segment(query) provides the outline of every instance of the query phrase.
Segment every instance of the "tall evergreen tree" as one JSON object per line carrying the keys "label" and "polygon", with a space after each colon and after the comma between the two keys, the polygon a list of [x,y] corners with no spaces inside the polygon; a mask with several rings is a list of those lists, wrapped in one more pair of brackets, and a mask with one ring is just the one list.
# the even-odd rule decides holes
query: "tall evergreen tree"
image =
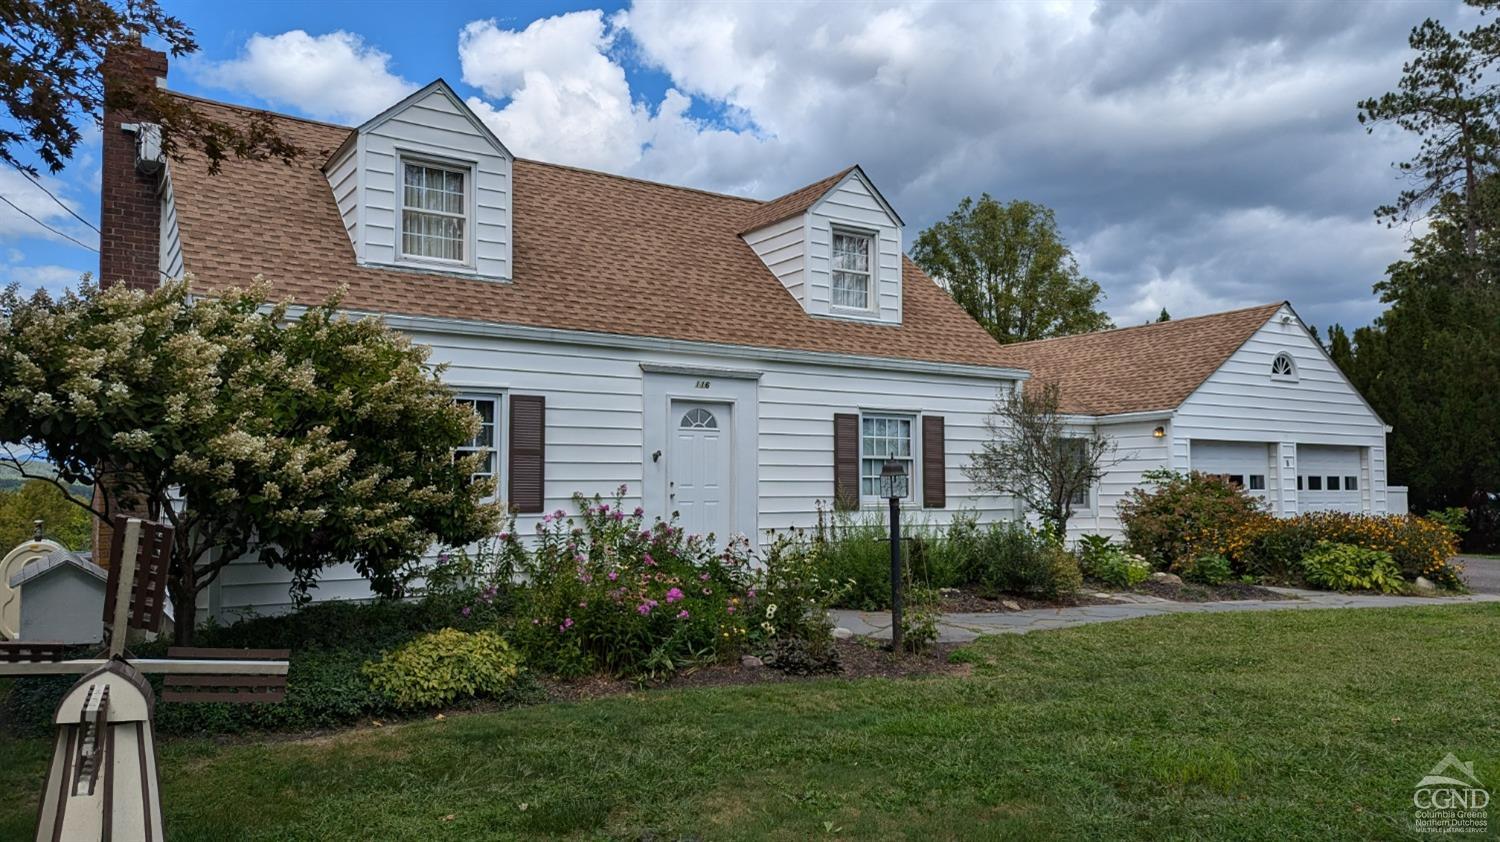
{"label": "tall evergreen tree", "polygon": [[1108,317],[1099,307],[1103,294],[1098,284],[1083,275],[1060,234],[1052,210],[1022,199],[1003,204],[984,193],[977,201],[966,197],[954,212],[919,235],[912,249],[913,260],[943,285],[960,305],[1002,344],[1095,331],[1113,326]]}

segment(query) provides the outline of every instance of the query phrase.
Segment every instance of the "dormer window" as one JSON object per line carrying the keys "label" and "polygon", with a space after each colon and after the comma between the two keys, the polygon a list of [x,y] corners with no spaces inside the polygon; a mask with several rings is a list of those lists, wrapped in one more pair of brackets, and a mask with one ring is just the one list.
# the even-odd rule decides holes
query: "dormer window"
{"label": "dormer window", "polygon": [[1293,381],[1297,379],[1297,375],[1295,365],[1290,355],[1285,352],[1276,354],[1271,366],[1271,375],[1273,379]]}
{"label": "dormer window", "polygon": [[872,284],[872,272],[874,237],[868,234],[835,229],[833,233],[832,255],[831,305],[836,308],[850,310],[867,311],[871,309]]}
{"label": "dormer window", "polygon": [[423,162],[403,161],[403,185],[401,211],[401,257],[459,263],[467,263],[468,202],[467,198],[468,170]]}

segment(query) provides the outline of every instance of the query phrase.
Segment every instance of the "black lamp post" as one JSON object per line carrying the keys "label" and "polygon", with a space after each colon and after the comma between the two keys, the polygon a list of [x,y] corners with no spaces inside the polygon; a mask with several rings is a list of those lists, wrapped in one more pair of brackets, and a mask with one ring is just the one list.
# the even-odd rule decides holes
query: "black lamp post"
{"label": "black lamp post", "polygon": [[903,580],[901,560],[900,501],[907,493],[907,475],[901,462],[889,459],[883,465],[879,480],[879,490],[889,501],[890,512],[891,582],[892,652],[902,652],[902,598]]}

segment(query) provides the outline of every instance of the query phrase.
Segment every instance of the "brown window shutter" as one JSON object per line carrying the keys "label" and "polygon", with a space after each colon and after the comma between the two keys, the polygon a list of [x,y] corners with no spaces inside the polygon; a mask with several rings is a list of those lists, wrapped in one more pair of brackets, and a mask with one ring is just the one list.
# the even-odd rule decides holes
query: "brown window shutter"
{"label": "brown window shutter", "polygon": [[510,409],[509,426],[509,504],[514,511],[521,513],[539,513],[545,508],[545,400],[543,396],[513,395],[509,398]]}
{"label": "brown window shutter", "polygon": [[860,486],[859,456],[860,450],[859,419],[858,414],[834,414],[834,509],[839,510],[855,510],[859,508]]}
{"label": "brown window shutter", "polygon": [[924,508],[944,508],[946,504],[945,426],[943,416],[923,415],[922,420],[922,484]]}

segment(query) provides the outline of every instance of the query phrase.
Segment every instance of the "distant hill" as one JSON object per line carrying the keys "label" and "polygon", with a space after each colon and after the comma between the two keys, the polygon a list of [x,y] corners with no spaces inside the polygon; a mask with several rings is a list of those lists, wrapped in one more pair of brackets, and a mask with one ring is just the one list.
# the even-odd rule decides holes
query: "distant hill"
{"label": "distant hill", "polygon": [[[0,492],[16,491],[24,484],[25,480],[13,466],[5,464],[0,464]],[[28,474],[43,477],[56,477],[56,470],[50,463],[38,462],[27,463],[26,470]],[[87,485],[75,483],[69,486],[69,493],[76,497],[87,498],[92,495],[92,488]]]}

